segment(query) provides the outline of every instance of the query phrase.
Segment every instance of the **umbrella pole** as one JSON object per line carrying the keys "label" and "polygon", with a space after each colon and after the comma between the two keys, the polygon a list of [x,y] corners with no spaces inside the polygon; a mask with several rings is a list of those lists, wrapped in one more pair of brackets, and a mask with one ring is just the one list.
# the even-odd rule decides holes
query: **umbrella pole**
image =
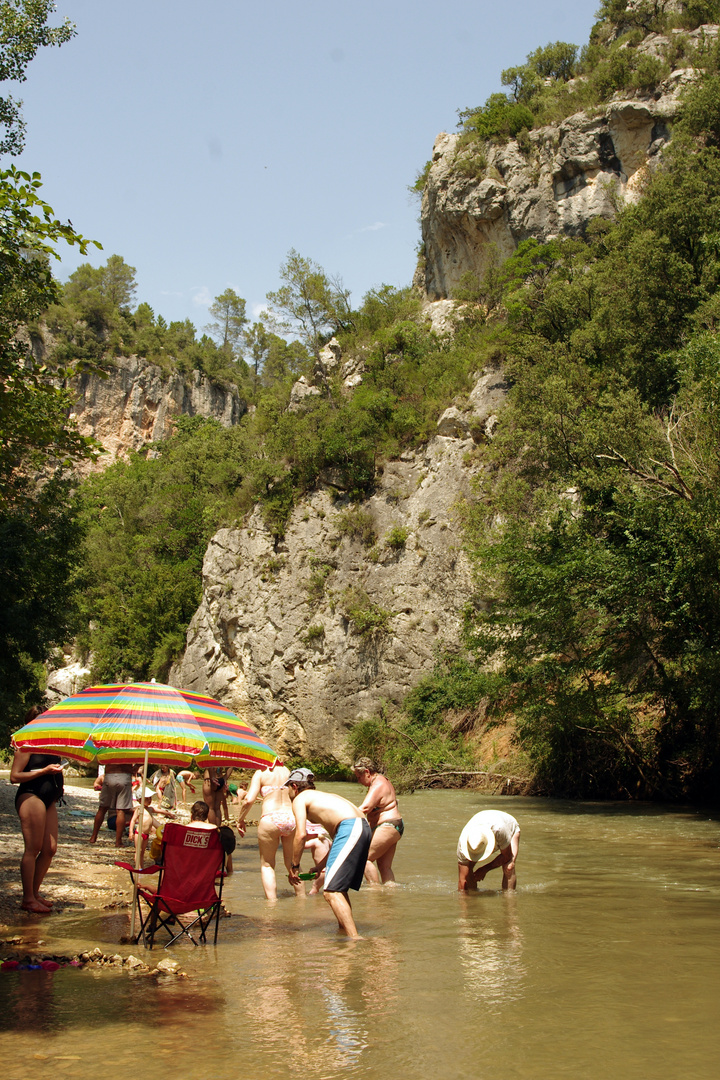
{"label": "umbrella pole", "polygon": [[[141,775],[141,783],[139,793],[139,817],[135,840],[135,869],[139,870],[141,865],[142,823],[142,818],[144,803],[144,795],[147,778],[149,751],[146,747],[143,767]],[[137,882],[137,877],[133,875],[131,926],[130,937],[135,938],[136,903],[138,887]]]}

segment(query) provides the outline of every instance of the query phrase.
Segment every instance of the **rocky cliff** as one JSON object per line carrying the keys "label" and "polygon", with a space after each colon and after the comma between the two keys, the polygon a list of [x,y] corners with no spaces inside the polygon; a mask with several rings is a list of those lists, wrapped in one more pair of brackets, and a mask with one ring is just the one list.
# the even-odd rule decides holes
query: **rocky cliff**
{"label": "rocky cliff", "polygon": [[171,432],[174,418],[179,415],[196,415],[215,419],[225,426],[231,426],[239,421],[246,408],[236,388],[221,386],[196,371],[187,379],[176,372],[169,375],[159,367],[136,356],[116,358],[113,366],[104,377],[93,373],[86,373],[74,380],[71,386],[76,395],[75,415],[81,434],[94,436],[107,451],[93,466],[86,466],[85,472],[104,468],[129,451],[138,449],[147,442],[163,438]]}
{"label": "rocky cliff", "polygon": [[189,628],[185,657],[171,672],[170,682],[212,694],[249,721],[284,754],[296,754],[307,759],[347,760],[346,732],[355,720],[376,713],[385,702],[396,703],[434,666],[438,648],[458,646],[462,608],[470,590],[470,566],[461,550],[456,508],[480,468],[474,443],[489,434],[507,391],[498,371],[487,370],[479,377],[469,399],[446,411],[438,426],[438,435],[424,448],[386,465],[373,496],[359,508],[333,502],[328,490],[319,490],[294,510],[284,540],[277,545],[256,511],[245,528],[220,530],[213,538],[205,556],[203,600]]}
{"label": "rocky cliff", "polygon": [[[516,139],[499,146],[485,144],[483,164],[472,165],[476,148],[462,146],[459,135],[442,133],[436,138],[431,166],[423,194],[422,231],[424,254],[416,274],[415,284],[431,301],[450,296],[466,272],[482,277],[492,262],[506,259],[524,239],[534,238],[542,242],[563,235],[581,235],[592,217],[613,217],[619,204],[638,198],[644,175],[656,164],[669,140],[681,90],[694,78],[694,70],[687,68],[674,71],[651,95],[613,100],[594,116],[579,112],[559,123],[529,131],[520,143]],[[637,50],[660,56],[670,39],[651,33]],[[717,38],[717,26],[701,26],[688,37],[709,40]]]}

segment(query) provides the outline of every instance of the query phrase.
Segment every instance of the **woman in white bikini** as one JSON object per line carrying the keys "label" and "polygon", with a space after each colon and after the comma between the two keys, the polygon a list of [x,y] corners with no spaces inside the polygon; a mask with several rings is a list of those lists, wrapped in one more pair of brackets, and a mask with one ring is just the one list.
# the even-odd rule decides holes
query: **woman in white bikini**
{"label": "woman in white bikini", "polygon": [[[284,785],[290,774],[290,770],[278,760],[272,768],[255,772],[245,796],[239,805],[238,826],[241,836],[245,833],[245,820],[250,809],[259,796],[262,800],[261,818],[258,824],[258,844],[261,862],[261,877],[264,891],[268,901],[277,899],[275,865],[278,848],[282,844],[284,861],[289,873],[292,865],[292,841],[296,825],[288,790]],[[296,895],[305,896],[304,886],[302,882],[293,886]]]}

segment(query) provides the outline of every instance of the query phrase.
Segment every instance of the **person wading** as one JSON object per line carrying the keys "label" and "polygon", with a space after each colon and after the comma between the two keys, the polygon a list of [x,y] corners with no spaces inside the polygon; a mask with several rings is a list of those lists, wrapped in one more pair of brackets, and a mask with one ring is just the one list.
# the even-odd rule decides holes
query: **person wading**
{"label": "person wading", "polygon": [[404,824],[399,809],[394,787],[371,758],[362,757],[352,766],[357,781],[369,790],[359,809],[366,814],[373,834],[365,872],[366,880],[372,883],[395,884],[395,877],[392,867],[396,847],[404,832]]}
{"label": "person wading", "polygon": [[313,773],[307,769],[294,769],[286,783],[291,798],[296,827],[293,843],[293,856],[289,880],[293,886],[300,883],[299,873],[300,861],[307,835],[306,825],[307,821],[322,825],[334,840],[325,861],[326,869],[323,894],[337,919],[340,930],[353,939],[359,937],[352,913],[348,890],[360,890],[372,836],[370,827],[363,813],[353,804],[341,796],[315,790]]}

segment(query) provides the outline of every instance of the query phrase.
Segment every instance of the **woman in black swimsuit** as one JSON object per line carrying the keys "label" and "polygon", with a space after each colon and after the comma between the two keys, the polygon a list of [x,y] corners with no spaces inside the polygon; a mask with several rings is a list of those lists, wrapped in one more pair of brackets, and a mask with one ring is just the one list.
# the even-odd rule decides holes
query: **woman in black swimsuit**
{"label": "woman in black swimsuit", "polygon": [[[25,849],[21,862],[21,877],[23,889],[22,909],[33,913],[49,914],[53,903],[40,896],[39,890],[57,848],[58,826],[57,801],[63,796],[63,773],[60,758],[54,755],[32,754],[18,751],[14,756],[10,776],[11,783],[20,785],[15,800],[25,844]],[[25,716],[26,723],[39,714],[39,710],[33,709]]]}

